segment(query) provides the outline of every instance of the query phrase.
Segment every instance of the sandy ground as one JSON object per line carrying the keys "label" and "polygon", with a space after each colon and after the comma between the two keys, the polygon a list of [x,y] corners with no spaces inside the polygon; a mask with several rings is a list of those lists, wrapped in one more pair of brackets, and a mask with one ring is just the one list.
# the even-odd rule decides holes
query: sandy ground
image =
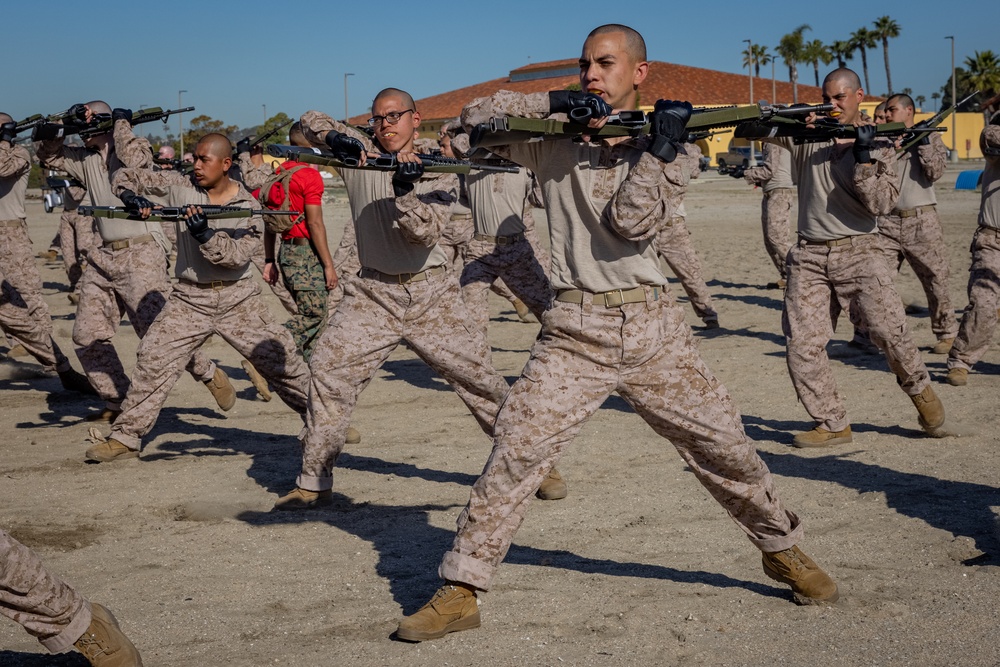
{"label": "sandy ground", "polygon": [[[437,588],[436,565],[451,543],[456,518],[488,453],[488,442],[448,385],[404,348],[397,350],[363,395],[354,419],[364,442],[347,448],[336,475],[334,508],[295,514],[270,513],[275,498],[292,488],[298,465],[298,416],[278,401],[258,402],[233,350],[216,338],[206,348],[231,375],[242,400],[225,416],[191,377],[181,377],[140,459],[105,465],[83,464],[87,426],[80,419],[97,406],[87,399],[59,392],[58,380],[36,377],[36,364],[1,364],[0,525],[40,553],[49,567],[116,613],[150,666],[231,665],[996,665],[1000,551],[996,400],[1000,381],[1000,354],[993,348],[962,388],[935,384],[951,416],[975,432],[970,437],[933,440],[921,436],[913,408],[879,356],[858,355],[845,346],[851,328],[845,322],[828,349],[854,425],[855,443],[831,450],[805,451],[790,447],[792,433],[812,427],[787,378],[780,325],[781,292],[763,288],[776,277],[763,249],[758,219],[760,192],[710,172],[692,186],[688,201],[689,223],[725,328],[716,335],[698,334],[703,357],[732,392],[786,503],[806,524],[805,548],[839,581],[842,601],[831,607],[799,607],[761,571],[759,555],[671,451],[618,397],[609,398],[559,464],[571,491],[564,501],[535,503],[482,607],[483,628],[414,646],[389,639],[400,616],[417,610]],[[956,308],[964,307],[966,272],[980,195],[950,191],[956,172],[948,172],[938,193],[953,266],[952,292]],[[498,369],[514,381],[538,327],[518,322],[507,304],[494,297],[490,336]],[[0,623],[0,666],[84,665],[78,655],[51,657],[14,623]],[[63,291],[62,266],[50,263],[41,267],[59,344],[71,350],[72,309]],[[43,250],[59,221],[34,202],[29,215],[37,250]],[[933,343],[925,309],[908,318],[920,346]],[[127,366],[134,364],[135,336],[126,324],[115,341]],[[326,207],[333,240],[338,238],[347,214],[341,201]],[[905,299],[924,302],[911,271],[899,277]],[[943,376],[944,358],[927,355],[932,375]]]}

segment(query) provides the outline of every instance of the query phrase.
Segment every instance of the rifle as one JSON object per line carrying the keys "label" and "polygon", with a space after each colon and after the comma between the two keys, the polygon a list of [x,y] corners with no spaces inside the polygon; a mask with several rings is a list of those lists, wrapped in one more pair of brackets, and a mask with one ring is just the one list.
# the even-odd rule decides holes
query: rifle
{"label": "rifle", "polygon": [[[841,124],[831,118],[821,118],[808,125],[803,121],[790,118],[773,118],[765,123],[749,122],[738,125],[734,134],[736,138],[755,140],[771,138],[790,137],[796,145],[807,143],[822,142],[837,139],[852,139],[856,137],[856,128],[852,125]],[[894,138],[910,134],[914,131],[901,122],[880,124],[876,125],[876,136]],[[927,128],[927,132],[946,131],[946,128]]]}
{"label": "rifle", "polygon": [[[170,221],[185,219],[188,205],[171,207],[159,206],[153,208],[153,213],[147,218],[141,218],[137,210],[124,207],[112,206],[80,206],[77,211],[84,216],[93,216],[108,219],[116,219]],[[199,206],[207,219],[219,219],[246,218],[265,214],[273,215],[301,216],[301,212],[293,211],[279,211],[267,209],[251,209],[232,206],[212,205],[192,205]]]}
{"label": "rifle", "polygon": [[[196,110],[194,106],[173,110],[163,110],[157,106],[134,113],[131,122],[132,127],[141,124],[161,120],[166,125],[169,116]],[[110,132],[114,129],[114,122],[109,114],[96,114],[90,125],[80,129],[79,133],[82,138],[86,138]]]}
{"label": "rifle", "polygon": [[249,148],[251,152],[255,148],[261,145],[268,139],[295,122],[294,119],[291,119],[283,124],[272,129],[266,133],[258,137],[252,142],[250,143]]}
{"label": "rifle", "polygon": [[193,168],[193,163],[177,158],[168,159],[159,157],[154,155],[152,159],[154,164],[166,166],[167,164],[180,173],[189,173]]}
{"label": "rifle", "polygon": [[[16,133],[20,133],[48,123],[55,123],[58,121],[63,121],[71,116],[71,108],[66,111],[46,116],[39,114],[35,114],[24,119],[16,123]],[[78,118],[73,119],[78,121]]]}
{"label": "rifle", "polygon": [[[604,138],[609,137],[634,136],[649,134],[649,116],[641,110],[628,110],[609,116],[606,124],[599,129],[588,128],[581,114],[569,121],[512,117],[495,117],[475,127],[470,134],[471,147],[488,147],[517,143],[554,136],[587,136]],[[707,131],[735,126],[751,121],[764,121],[773,119],[827,113],[834,109],[833,105],[806,105],[791,107],[779,107],[763,102],[757,104],[716,108],[695,108],[686,126],[689,133]]]}
{"label": "rifle", "polygon": [[[268,151],[271,156],[294,160],[306,163],[340,168],[371,169],[382,171],[394,171],[399,163],[394,154],[386,153],[373,158],[369,156],[362,165],[357,159],[340,160],[331,153],[320,149],[272,144],[268,146]],[[519,167],[513,164],[480,163],[438,156],[418,154],[424,166],[425,171],[431,173],[445,173],[468,174],[474,170],[514,173],[518,173]]]}
{"label": "rifle", "polygon": [[979,93],[979,91],[975,91],[957,103],[947,109],[941,110],[930,118],[915,124],[912,128],[914,130],[929,130],[917,132],[909,139],[897,150],[897,154],[901,154],[921,141],[930,134],[930,128],[936,128],[961,106],[966,103]]}
{"label": "rifle", "polygon": [[686,143],[694,143],[698,141],[707,139],[722,133],[721,131],[700,130],[702,131],[689,132]]}

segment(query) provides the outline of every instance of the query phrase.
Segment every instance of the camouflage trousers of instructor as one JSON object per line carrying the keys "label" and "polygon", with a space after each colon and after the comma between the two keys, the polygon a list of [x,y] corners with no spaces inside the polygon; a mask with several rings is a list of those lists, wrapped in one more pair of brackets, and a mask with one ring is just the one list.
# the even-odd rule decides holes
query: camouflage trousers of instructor
{"label": "camouflage trousers of instructor", "polygon": [[553,294],[545,271],[535,256],[533,248],[522,233],[516,237],[500,237],[504,239],[516,239],[499,246],[496,241],[476,239],[471,240],[466,248],[465,265],[460,278],[463,299],[475,325],[483,331],[487,329],[489,318],[488,292],[498,280],[502,280],[511,293],[522,301],[540,321],[543,312],[549,307]]}
{"label": "camouflage trousers of instructor", "polygon": [[141,438],[151,430],[168,395],[191,355],[213,334],[218,335],[249,361],[271,385],[286,404],[301,415],[305,412],[310,371],[299,354],[288,330],[274,320],[262,300],[260,287],[255,280],[248,278],[234,284],[218,288],[179,282],[160,315],[140,344],[137,353],[138,359],[128,394],[122,405],[122,413],[115,419],[110,436],[130,449],[141,450]]}
{"label": "camouflage trousers of instructor", "polygon": [[683,217],[677,216],[664,223],[656,235],[655,248],[679,280],[697,316],[704,322],[718,321],[718,315],[714,308],[713,301],[704,279],[700,260],[690,240],[690,232]]}
{"label": "camouflage trousers of instructor", "polygon": [[91,604],[65,582],[47,571],[37,554],[0,529],[0,613],[19,624],[53,653],[69,651],[91,624]]}
{"label": "camouflage trousers of instructor", "polygon": [[456,275],[442,266],[421,277],[426,279],[399,284],[366,268],[346,284],[344,297],[315,345],[310,365],[312,376],[303,442],[303,466],[296,485],[311,492],[332,489],[334,464],[343,448],[351,416],[360,393],[399,343],[405,340],[416,354],[451,385],[488,436],[492,437],[494,420],[509,387],[504,378],[496,373],[489,361],[487,342],[483,331],[471,325],[471,318],[463,301]]}
{"label": "camouflage trousers of instructor", "polygon": [[784,509],[775,488],[773,478],[743,429],[741,418],[728,393],[701,360],[681,308],[662,288],[645,286],[645,301],[608,307],[585,300],[581,305],[556,300],[542,319],[542,330],[519,380],[512,387],[496,421],[494,447],[483,473],[473,487],[468,507],[460,514],[454,546],[445,556],[438,572],[442,578],[489,590],[492,579],[528,509],[536,489],[590,416],[594,414],[612,392],[618,392],[657,433],[671,443],[700,481],[760,550],[771,552],[787,549],[801,541],[802,527],[796,515]]}
{"label": "camouflage trousers of instructor", "polygon": [[968,286],[969,304],[963,314],[958,333],[948,356],[947,367],[971,370],[990,347],[998,321],[998,309],[1000,305],[1000,230],[987,227],[979,227],[974,235],[971,247],[972,258]]}
{"label": "camouflage trousers of instructor", "polygon": [[310,360],[313,346],[320,333],[325,325],[328,313],[328,295],[323,267],[308,239],[296,239],[292,241],[282,241],[278,257],[278,261],[281,277],[296,305],[296,311],[284,325],[291,333],[297,348],[307,362]]}
{"label": "camouflage trousers of instructor", "polygon": [[70,369],[70,362],[53,340],[53,327],[50,310],[42,297],[42,281],[36,265],[32,244],[27,232],[26,223],[22,220],[0,222],[0,290],[0,326],[5,334],[21,345],[49,371],[66,371]]}
{"label": "camouflage trousers of instructor", "polygon": [[761,221],[765,250],[778,272],[779,278],[784,279],[786,274],[786,258],[791,246],[790,234],[789,230],[790,226],[791,213],[795,196],[795,190],[790,188],[777,188],[763,194],[761,206]]}
{"label": "camouflage trousers of instructor", "polygon": [[[80,282],[80,297],[73,332],[73,340],[77,347],[77,353],[89,381],[111,410],[118,410],[129,388],[129,380],[111,340],[119,327],[123,314],[127,315],[137,336],[142,339],[163,308],[172,288],[166,272],[166,257],[162,247],[152,237],[148,240],[133,240],[125,248],[101,247],[89,256],[89,265]],[[188,370],[195,379],[205,383],[214,377],[215,365],[203,352],[194,351],[185,361]]]}
{"label": "camouflage trousers of instructor", "polygon": [[786,339],[788,369],[799,399],[817,425],[829,431],[841,431],[850,424],[844,404],[838,393],[826,349],[835,328],[842,306],[857,310],[868,324],[871,340],[884,354],[903,391],[911,397],[920,394],[930,383],[929,374],[907,328],[903,306],[894,285],[893,278],[883,257],[878,234],[867,234],[828,242],[837,245],[813,244],[800,240],[789,252],[782,328]]}

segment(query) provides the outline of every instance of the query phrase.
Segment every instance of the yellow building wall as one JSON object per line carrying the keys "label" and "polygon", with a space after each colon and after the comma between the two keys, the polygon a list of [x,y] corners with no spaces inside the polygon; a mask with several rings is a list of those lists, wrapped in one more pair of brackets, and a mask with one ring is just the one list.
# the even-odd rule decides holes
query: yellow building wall
{"label": "yellow building wall", "polygon": [[[941,138],[949,149],[956,148],[959,160],[974,159],[984,159],[979,144],[979,138],[985,126],[984,116],[980,113],[963,112],[954,115],[956,128],[954,135],[952,133],[952,117],[946,118],[942,125],[947,128],[947,132],[942,133]],[[932,117],[933,113],[916,113],[914,119],[918,122]]]}

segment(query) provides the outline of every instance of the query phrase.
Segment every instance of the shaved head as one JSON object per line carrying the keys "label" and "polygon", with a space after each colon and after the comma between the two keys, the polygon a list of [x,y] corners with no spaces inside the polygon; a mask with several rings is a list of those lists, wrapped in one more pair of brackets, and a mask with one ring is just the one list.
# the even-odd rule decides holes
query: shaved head
{"label": "shaved head", "polygon": [[8,114],[0,112],[0,124],[11,122],[13,122],[13,118]]}
{"label": "shaved head", "polygon": [[848,68],[838,68],[829,73],[824,79],[824,84],[837,82],[835,83],[842,84],[854,92],[862,88],[860,80],[856,72]]}
{"label": "shaved head", "polygon": [[885,104],[890,107],[894,105],[914,110],[915,106],[913,99],[908,95],[903,93],[894,95],[887,100]]}
{"label": "shaved head", "polygon": [[635,30],[627,26],[620,24],[606,24],[596,28],[589,33],[587,39],[601,35],[615,33],[622,33],[625,37],[625,45],[629,56],[633,58],[635,62],[639,62],[646,61],[647,57],[646,45],[642,36]]}
{"label": "shaved head", "polygon": [[410,94],[400,89],[394,88],[385,88],[378,93],[373,100],[372,105],[373,107],[380,101],[385,98],[394,97],[398,99],[408,108],[416,110],[415,102]]}
{"label": "shaved head", "polygon": [[196,149],[196,153],[200,153],[206,152],[221,159],[232,157],[233,147],[230,141],[226,136],[216,133],[211,133],[201,138],[198,143]]}
{"label": "shaved head", "polygon": [[289,141],[291,145],[299,147],[310,147],[311,145],[307,140],[302,130],[301,123],[297,121],[289,128]]}
{"label": "shaved head", "polygon": [[96,100],[90,102],[85,105],[95,114],[111,114],[112,110],[110,106],[105,102],[100,100]]}

